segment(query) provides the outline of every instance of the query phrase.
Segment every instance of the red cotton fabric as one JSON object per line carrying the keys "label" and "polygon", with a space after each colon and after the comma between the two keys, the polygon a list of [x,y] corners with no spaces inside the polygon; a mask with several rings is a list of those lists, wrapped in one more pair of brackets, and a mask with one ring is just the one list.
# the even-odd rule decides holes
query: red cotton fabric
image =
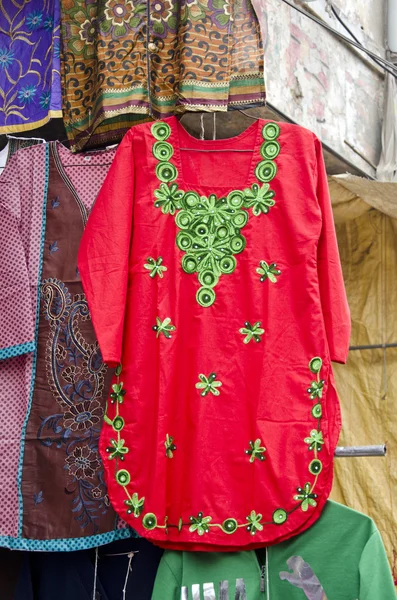
{"label": "red cotton fabric", "polygon": [[[116,510],[138,533],[163,547],[180,550],[228,551],[254,548],[282,541],[308,528],[320,515],[332,486],[333,457],[340,429],[340,413],[330,361],[345,362],[349,345],[350,323],[320,142],[311,132],[295,125],[258,120],[234,139],[203,141],[191,137],[175,117],[160,122],[136,126],[128,132],[119,148],[86,227],[79,253],[79,268],[103,358],[112,366],[122,363],[121,375],[114,380],[100,443],[111,501]],[[192,149],[219,150],[215,152],[196,152]]]}

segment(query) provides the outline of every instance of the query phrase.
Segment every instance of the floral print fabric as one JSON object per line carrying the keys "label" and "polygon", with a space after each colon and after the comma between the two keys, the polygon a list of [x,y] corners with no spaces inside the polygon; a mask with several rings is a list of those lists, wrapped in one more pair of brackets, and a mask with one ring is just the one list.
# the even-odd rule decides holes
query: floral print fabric
{"label": "floral print fabric", "polygon": [[62,117],[61,108],[60,75],[60,15],[59,0],[45,0],[41,2],[11,0],[7,2],[0,2],[0,133],[6,133],[30,130],[44,124],[52,117]]}
{"label": "floral print fabric", "polygon": [[90,145],[119,140],[132,123],[186,111],[224,111],[231,107],[263,105],[265,101],[263,66],[263,50],[258,22],[250,0],[115,0],[61,0],[64,61],[62,67],[64,122],[73,151]]}

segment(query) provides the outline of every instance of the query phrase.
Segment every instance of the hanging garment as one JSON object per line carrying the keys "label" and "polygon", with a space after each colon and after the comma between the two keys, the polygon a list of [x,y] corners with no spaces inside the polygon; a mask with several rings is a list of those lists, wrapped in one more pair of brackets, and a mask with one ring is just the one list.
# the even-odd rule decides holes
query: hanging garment
{"label": "hanging garment", "polygon": [[62,116],[60,77],[60,15],[59,0],[47,0],[36,4],[28,2],[6,2],[0,13],[0,133],[20,132],[34,129],[48,122],[50,118]]}
{"label": "hanging garment", "polygon": [[62,67],[64,122],[72,150],[78,150],[90,145],[119,141],[124,133],[136,122],[184,111],[223,111],[235,107],[263,106],[265,102],[263,63],[263,49],[258,21],[250,0],[136,0],[93,2],[82,0],[61,0],[64,61]]}
{"label": "hanging garment", "polygon": [[2,266],[0,293],[0,379],[1,406],[0,461],[1,484],[0,545],[14,549],[41,550],[74,550],[92,547],[131,535],[128,528],[120,528],[117,517],[109,504],[102,465],[97,447],[110,374],[103,362],[95,336],[77,268],[77,251],[87,218],[114,155],[114,150],[76,157],[59,143],[49,143],[21,150],[10,159],[0,179],[0,249]]}
{"label": "hanging garment", "polygon": [[[16,586],[15,594],[2,600],[68,600],[93,600],[95,591],[95,600],[151,600],[154,583],[158,567],[163,551],[144,539],[134,539],[114,542],[100,548],[96,557],[96,551],[88,550],[69,553],[49,553],[25,552]],[[124,587],[126,592],[124,599],[123,592]]]}
{"label": "hanging garment", "polygon": [[373,521],[365,515],[330,501],[325,506],[322,516],[310,529],[286,542],[255,552],[249,552],[214,554],[165,551],[161,561],[156,580],[152,600],[233,600],[395,600],[396,596],[390,569],[381,537]]}
{"label": "hanging garment", "polygon": [[320,143],[312,133],[297,126],[259,120],[234,139],[205,141],[192,138],[174,116],[166,121],[136,126],[127,134],[118,151],[82,238],[79,260],[81,276],[104,360],[117,368],[100,444],[112,504],[140,534],[163,546],[176,549],[228,550],[261,546],[287,538],[312,524],[319,516],[331,489],[333,456],[340,429],[340,417],[330,360],[345,362],[351,330]]}

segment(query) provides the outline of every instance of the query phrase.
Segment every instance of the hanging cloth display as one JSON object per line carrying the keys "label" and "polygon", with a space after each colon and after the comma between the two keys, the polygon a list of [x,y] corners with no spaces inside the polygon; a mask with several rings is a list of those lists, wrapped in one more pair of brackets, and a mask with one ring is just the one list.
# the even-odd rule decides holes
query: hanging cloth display
{"label": "hanging cloth display", "polygon": [[35,7],[34,3],[26,2],[0,2],[0,133],[22,132],[34,129],[43,125],[53,118],[62,116],[60,77],[60,13],[59,0],[46,0]]}
{"label": "hanging cloth display", "polygon": [[350,323],[320,143],[312,133],[297,126],[258,120],[236,138],[206,141],[192,138],[174,116],[166,121],[136,126],[124,138],[90,217],[80,248],[79,268],[104,361],[117,367],[100,442],[111,500],[116,510],[142,535],[167,548],[197,550],[247,549],[281,541],[309,527],[319,516],[331,489],[333,456],[340,429],[339,409],[330,361],[346,362],[350,331]]}
{"label": "hanging cloth display", "polygon": [[54,142],[21,150],[10,159],[0,179],[0,249],[1,253],[0,370],[1,407],[0,464],[2,487],[0,518],[0,545],[13,549],[64,551],[89,548],[131,535],[129,528],[120,528],[117,517],[109,503],[102,464],[97,446],[111,374],[103,362],[94,333],[77,266],[78,247],[89,213],[114,156],[114,149],[76,157],[60,144]]}
{"label": "hanging cloth display", "polygon": [[326,505],[320,519],[306,532],[283,543],[255,552],[245,552],[216,554],[166,551],[161,561],[156,580],[152,600],[194,600],[199,597],[208,600],[352,600],[395,600],[396,596],[390,569],[381,537],[373,521],[367,516],[329,500]]}
{"label": "hanging cloth display", "polygon": [[250,0],[138,0],[121,2],[110,0],[100,3],[81,0],[62,0],[62,26],[64,58],[62,67],[64,122],[72,150],[78,150],[90,145],[118,141],[134,122],[140,121],[187,111],[225,111],[234,107],[264,106],[265,102],[263,63],[263,50],[258,20]]}

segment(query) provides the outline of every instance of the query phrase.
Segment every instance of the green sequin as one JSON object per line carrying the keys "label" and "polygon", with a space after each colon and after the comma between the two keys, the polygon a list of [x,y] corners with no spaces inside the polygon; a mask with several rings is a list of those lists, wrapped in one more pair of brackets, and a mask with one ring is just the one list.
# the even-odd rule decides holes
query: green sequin
{"label": "green sequin", "polygon": [[313,459],[309,465],[309,471],[314,475],[318,475],[322,470],[322,462],[318,459]]}

